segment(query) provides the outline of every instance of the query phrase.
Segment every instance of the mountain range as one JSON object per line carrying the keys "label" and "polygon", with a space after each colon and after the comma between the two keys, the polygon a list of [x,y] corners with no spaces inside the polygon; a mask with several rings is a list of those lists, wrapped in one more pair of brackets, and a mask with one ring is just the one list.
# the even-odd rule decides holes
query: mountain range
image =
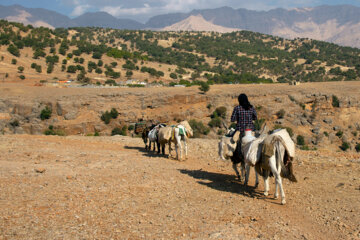
{"label": "mountain range", "polygon": [[206,31],[229,32],[241,30],[245,30],[278,36],[291,39],[296,38],[308,38],[330,42],[345,46],[360,47],[360,8],[355,6],[347,5],[330,6],[325,5],[312,8],[284,9],[280,8],[267,11],[258,11],[243,9],[234,9],[230,7],[224,7],[213,9],[194,10],[188,13],[174,13],[154,16],[144,23],[129,19],[119,19],[105,12],[100,12],[86,13],[78,17],[72,19],[66,16],[56,12],[40,8],[26,8],[19,5],[3,6],[0,5],[0,18],[5,19],[9,21],[20,22],[33,25],[37,27],[42,26],[52,28],[85,27],[89,26],[120,29],[129,29],[131,30],[142,29],[176,31]]}

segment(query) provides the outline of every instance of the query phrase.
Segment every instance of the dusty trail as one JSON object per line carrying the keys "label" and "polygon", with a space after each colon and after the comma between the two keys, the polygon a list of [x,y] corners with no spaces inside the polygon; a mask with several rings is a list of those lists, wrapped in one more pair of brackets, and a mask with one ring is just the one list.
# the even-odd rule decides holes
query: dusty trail
{"label": "dusty trail", "polygon": [[[284,206],[279,205],[280,200],[262,197],[263,185],[262,180],[258,189],[254,189],[253,171],[249,188],[236,181],[230,163],[216,160],[216,140],[191,139],[189,160],[181,162],[144,151],[141,139],[126,137],[69,137],[14,135],[0,136],[0,239],[111,239],[303,239],[359,239],[360,235],[359,216],[360,156],[355,154],[304,152],[299,152],[295,170],[300,183],[294,184],[284,181],[288,204]],[[273,182],[269,193],[273,193],[274,187]],[[36,170],[46,169],[42,174]]]}

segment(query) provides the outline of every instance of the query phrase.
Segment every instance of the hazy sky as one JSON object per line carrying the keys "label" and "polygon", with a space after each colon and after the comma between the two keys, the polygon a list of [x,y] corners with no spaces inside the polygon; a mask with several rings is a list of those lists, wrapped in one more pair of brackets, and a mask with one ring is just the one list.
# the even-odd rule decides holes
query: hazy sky
{"label": "hazy sky", "polygon": [[215,8],[225,6],[233,7],[234,9],[243,8],[254,10],[268,10],[276,8],[281,8],[312,7],[322,5],[333,5],[348,4],[360,7],[360,0],[249,0],[164,0],[1,0],[0,5],[9,5],[18,4],[30,8],[44,8],[56,11],[72,18],[80,15],[86,12],[104,11],[118,18],[129,18],[143,22],[147,21],[149,17],[160,14],[179,12],[188,12],[194,9],[202,9]]}

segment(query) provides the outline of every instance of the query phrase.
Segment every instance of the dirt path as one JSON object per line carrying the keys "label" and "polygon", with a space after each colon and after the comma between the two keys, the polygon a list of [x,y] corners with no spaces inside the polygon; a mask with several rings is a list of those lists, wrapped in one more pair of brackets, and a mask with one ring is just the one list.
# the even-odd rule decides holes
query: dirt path
{"label": "dirt path", "polygon": [[[258,189],[254,189],[253,171],[249,188],[237,182],[229,162],[217,161],[217,140],[191,139],[189,160],[181,162],[143,151],[142,139],[116,136],[112,137],[71,137],[15,135],[0,136],[0,239],[258,239],[360,239],[360,155],[328,152],[309,152],[299,151],[295,167],[295,172],[299,182],[294,184],[284,179],[284,185],[287,201],[285,206],[280,205],[280,200],[262,197],[263,183],[262,180]],[[270,186],[270,194],[274,193],[273,179]]]}

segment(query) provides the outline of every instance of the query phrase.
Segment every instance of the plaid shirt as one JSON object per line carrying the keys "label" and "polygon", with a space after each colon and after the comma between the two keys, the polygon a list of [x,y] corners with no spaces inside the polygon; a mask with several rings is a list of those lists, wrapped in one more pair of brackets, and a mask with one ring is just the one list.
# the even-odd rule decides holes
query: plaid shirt
{"label": "plaid shirt", "polygon": [[245,129],[249,128],[253,130],[254,131],[255,130],[254,127],[253,120],[257,120],[257,114],[255,109],[253,108],[248,109],[250,110],[245,110],[241,105],[234,107],[233,112],[231,116],[231,122],[233,122],[237,121],[236,130],[238,130],[242,133],[246,132],[245,131]]}

